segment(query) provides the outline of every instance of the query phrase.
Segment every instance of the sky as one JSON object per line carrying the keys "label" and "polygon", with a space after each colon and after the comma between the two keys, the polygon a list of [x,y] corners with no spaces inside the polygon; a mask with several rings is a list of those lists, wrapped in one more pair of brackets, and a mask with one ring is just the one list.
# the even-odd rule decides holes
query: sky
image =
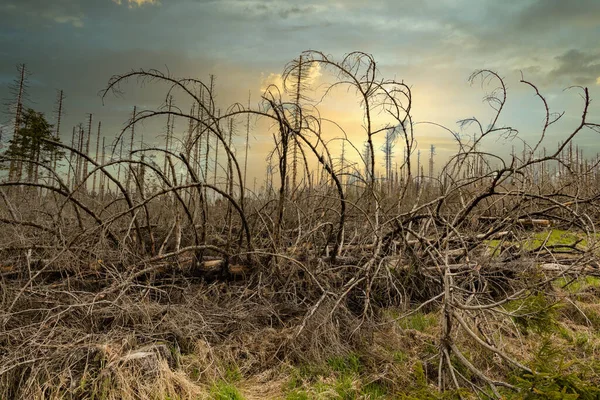
{"label": "sky", "polygon": [[[234,102],[246,103],[250,92],[255,107],[266,84],[278,82],[285,65],[306,49],[320,50],[338,59],[356,49],[374,55],[382,78],[402,80],[412,88],[415,121],[432,121],[459,131],[458,120],[475,117],[487,122],[493,113],[482,101],[485,92],[479,84],[469,85],[468,76],[477,69],[492,69],[505,79],[509,99],[500,124],[517,127],[520,139],[533,142],[540,134],[545,110],[530,88],[519,82],[521,74],[544,94],[552,111],[566,113],[548,134],[547,147],[552,148],[578,123],[583,105],[579,89],[564,89],[575,85],[588,87],[592,98],[600,99],[600,0],[591,0],[379,0],[308,0],[301,2],[286,0],[0,0],[0,96],[3,106],[0,123],[9,124],[6,104],[14,100],[7,86],[17,77],[16,64],[25,63],[29,71],[28,106],[45,113],[53,123],[57,89],[65,92],[62,140],[70,141],[71,127],[86,120],[91,112],[95,123],[102,120],[103,134],[110,140],[122,129],[133,108],[155,108],[163,102],[167,87],[159,84],[125,84],[123,97],[109,96],[103,102],[99,94],[113,75],[139,69],[158,69],[178,77],[191,77],[207,81],[210,74],[216,75],[217,103],[225,109]],[[330,101],[323,104],[321,114],[339,120],[352,142],[359,148],[365,140],[357,97],[344,90],[333,93]],[[456,145],[448,133],[431,125],[418,124],[415,131],[418,148],[426,152],[433,143],[441,160],[454,153]],[[260,123],[252,127],[250,174],[263,180],[265,159],[272,144],[272,137]],[[166,121],[146,122],[140,129],[147,144],[159,143]],[[594,132],[583,132],[578,142],[590,157],[600,150],[600,142]],[[496,137],[485,145],[492,152],[507,153],[513,144]],[[590,108],[588,120],[600,123],[600,100],[595,100]],[[179,121],[176,131],[182,133],[188,124]],[[326,73],[317,71],[316,80],[326,78]],[[240,147],[244,144],[240,137],[234,142]]]}

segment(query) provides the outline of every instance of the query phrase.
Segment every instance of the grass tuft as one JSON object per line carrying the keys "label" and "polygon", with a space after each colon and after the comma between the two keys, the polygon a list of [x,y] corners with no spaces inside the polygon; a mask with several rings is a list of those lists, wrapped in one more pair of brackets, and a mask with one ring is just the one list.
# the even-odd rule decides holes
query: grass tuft
{"label": "grass tuft", "polygon": [[421,312],[417,312],[399,320],[399,324],[402,329],[411,329],[416,330],[421,332],[425,332],[429,328],[436,325],[438,321],[438,317],[434,314],[425,314]]}
{"label": "grass tuft", "polygon": [[211,398],[215,400],[244,400],[244,398],[236,387],[232,384],[226,381],[222,380],[217,382],[211,387],[210,394]]}

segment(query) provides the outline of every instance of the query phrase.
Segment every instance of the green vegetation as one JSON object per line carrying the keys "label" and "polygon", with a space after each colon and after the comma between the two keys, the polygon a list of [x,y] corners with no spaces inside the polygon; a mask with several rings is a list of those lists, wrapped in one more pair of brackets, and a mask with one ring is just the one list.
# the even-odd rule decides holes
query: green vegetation
{"label": "green vegetation", "polygon": [[487,246],[489,250],[489,254],[493,257],[498,257],[501,253],[501,245],[502,243],[506,243],[507,242],[502,240],[496,239],[493,239],[485,241],[485,245]]}
{"label": "green vegetation", "polygon": [[310,400],[310,398],[307,392],[302,390],[293,390],[289,392],[288,392],[285,398],[287,400]]}
{"label": "green vegetation", "polygon": [[429,328],[436,325],[438,322],[438,316],[434,314],[424,314],[419,311],[399,320],[399,324],[402,329],[413,329],[422,332],[426,331]]}
{"label": "green vegetation", "polygon": [[[499,256],[503,248],[512,245],[527,251],[535,250],[543,246],[556,248],[560,249],[562,246],[566,249],[575,246],[579,249],[584,250],[588,248],[588,239],[584,233],[577,233],[569,230],[553,229],[533,233],[526,239],[517,243],[513,243],[512,241],[503,239],[490,239],[485,241],[489,254],[493,257]],[[597,238],[600,238],[599,234]]]}
{"label": "green vegetation", "polygon": [[243,378],[241,372],[236,364],[232,363],[231,363],[226,366],[224,380],[228,382],[232,382],[234,383],[239,381]]}
{"label": "green vegetation", "polygon": [[[52,126],[43,114],[28,107],[22,114],[19,121],[19,127],[14,137],[10,140],[8,149],[2,154],[8,161],[9,176],[13,179],[21,179],[24,173],[28,182],[37,182],[40,175],[40,165],[44,165],[49,169],[57,166],[51,164],[63,155],[59,148],[53,145],[48,144],[45,140],[51,140],[60,142],[60,139],[54,136]],[[0,167],[3,167],[4,162],[0,162]],[[46,170],[41,172],[46,175]]]}
{"label": "green vegetation", "polygon": [[232,384],[222,380],[217,382],[211,387],[210,394],[211,398],[215,400],[243,400],[244,398],[236,387]]}
{"label": "green vegetation", "polygon": [[[525,243],[524,247],[527,249],[532,249],[537,248],[545,244],[547,246],[569,246],[573,245],[582,239],[581,235],[569,231],[557,229],[552,229],[549,231],[536,232],[530,240]],[[579,245],[586,245],[581,241]]]}
{"label": "green vegetation", "polygon": [[347,400],[358,399],[383,399],[388,393],[388,389],[383,385],[375,381],[369,380],[367,368],[362,362],[358,354],[352,352],[348,355],[330,358],[325,365],[317,366],[301,366],[292,370],[291,376],[288,385],[289,390],[286,395],[286,400],[323,399],[343,399]]}
{"label": "green vegetation", "polygon": [[[434,386],[430,384],[426,376],[424,366],[422,361],[417,361],[410,372],[410,383],[399,391],[397,398],[405,400],[442,400],[459,398],[459,392],[453,390],[449,390],[442,393],[436,390]],[[467,394],[467,392],[461,392],[463,394]]]}
{"label": "green vegetation", "polygon": [[505,308],[512,315],[515,322],[524,334],[531,330],[538,333],[550,332],[556,328],[557,316],[560,304],[549,298],[547,294],[542,291],[518,300],[514,300],[506,303]]}
{"label": "green vegetation", "polygon": [[565,352],[555,345],[552,337],[546,336],[542,341],[535,355],[532,365],[533,373],[525,373],[513,376],[513,383],[521,389],[521,393],[509,395],[510,399],[565,399],[583,399],[590,400],[600,398],[600,389],[597,384],[591,382],[590,370],[575,360],[566,361]]}
{"label": "green vegetation", "polygon": [[359,374],[363,367],[357,354],[352,353],[344,357],[335,357],[328,360],[327,363],[332,370],[342,375]]}
{"label": "green vegetation", "polygon": [[576,294],[584,291],[589,288],[600,288],[600,278],[595,276],[585,276],[581,277],[561,277],[557,279],[552,284],[557,288],[563,289],[572,294]]}

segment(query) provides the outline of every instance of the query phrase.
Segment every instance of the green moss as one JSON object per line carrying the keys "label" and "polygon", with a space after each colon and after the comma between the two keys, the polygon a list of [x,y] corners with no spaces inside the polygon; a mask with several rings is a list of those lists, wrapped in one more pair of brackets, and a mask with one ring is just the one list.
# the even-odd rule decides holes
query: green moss
{"label": "green moss", "polygon": [[[576,243],[581,239],[580,235],[571,231],[557,229],[553,229],[549,231],[538,232],[533,235],[531,239],[524,242],[524,249],[529,250],[536,249],[545,243],[546,246],[570,246]],[[586,241],[582,240],[577,246],[586,246]]]}
{"label": "green moss", "polygon": [[600,277],[592,276],[587,276],[583,279],[585,280],[585,284],[589,287],[596,287],[600,288]]}
{"label": "green moss", "polygon": [[579,293],[591,287],[594,288],[600,288],[600,278],[593,276],[585,276],[583,277],[572,278],[570,277],[563,277],[559,278],[554,281],[554,287],[559,288],[565,290],[570,293],[575,294]]}
{"label": "green moss", "polygon": [[424,314],[420,312],[417,312],[399,320],[399,325],[404,329],[412,329],[423,332],[427,330],[428,328],[436,325],[438,321],[437,315],[433,314]]}
{"label": "green moss", "polygon": [[491,240],[484,241],[487,246],[492,257],[496,257],[500,255],[502,249],[501,248],[502,240],[495,239]]}
{"label": "green moss", "polygon": [[[571,231],[558,229],[552,229],[535,233],[527,239],[517,244],[522,244],[522,248],[525,250],[533,250],[538,248],[542,245],[559,247],[564,246],[566,247],[571,246],[577,243],[577,247],[584,249],[588,247],[588,241],[583,233],[579,233]],[[492,257],[496,257],[500,255],[502,248],[502,244],[508,244],[513,243],[508,241],[500,239],[491,239],[484,242],[486,246],[487,246]],[[600,240],[600,235],[596,238]]]}

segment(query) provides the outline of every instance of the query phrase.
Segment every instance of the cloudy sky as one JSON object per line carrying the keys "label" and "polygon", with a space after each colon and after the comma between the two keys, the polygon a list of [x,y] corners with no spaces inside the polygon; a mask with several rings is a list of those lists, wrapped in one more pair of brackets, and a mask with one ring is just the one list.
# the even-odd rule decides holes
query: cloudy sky
{"label": "cloudy sky", "polygon": [[[110,138],[121,129],[133,107],[156,107],[164,98],[165,88],[158,85],[138,89],[135,84],[126,85],[123,98],[109,97],[103,105],[98,93],[113,75],[141,68],[156,68],[180,77],[194,77],[206,81],[210,73],[216,75],[218,102],[223,107],[237,101],[246,103],[249,90],[257,104],[264,84],[277,80],[285,65],[303,50],[316,49],[340,58],[350,51],[359,50],[372,54],[377,61],[382,77],[402,80],[412,86],[416,121],[435,121],[457,130],[456,120],[476,116],[485,121],[492,115],[481,100],[484,93],[478,85],[470,86],[466,80],[475,69],[492,68],[507,80],[508,104],[502,123],[516,127],[524,140],[532,140],[540,131],[544,111],[530,88],[519,83],[520,75],[537,84],[546,96],[553,111],[565,111],[566,115],[550,134],[548,146],[552,147],[578,120],[582,103],[579,91],[563,89],[573,85],[587,86],[596,102],[592,103],[589,120],[600,122],[600,1],[596,0],[380,0],[307,0],[302,2],[279,0],[0,0],[0,97],[5,104],[13,100],[7,86],[17,77],[16,64],[25,63],[29,72],[29,106],[47,113],[51,121],[57,89],[63,89],[66,95],[63,140],[70,141],[70,128],[93,113],[95,121],[102,120],[104,134]],[[419,148],[427,149],[431,143],[437,146],[440,156],[451,154],[454,145],[446,133],[427,125],[418,125],[416,133]],[[328,104],[324,113],[340,119],[357,146],[362,145],[360,109],[344,111]],[[261,175],[270,138],[258,125],[253,130],[253,174]],[[144,125],[145,142],[153,143],[162,132],[162,121]],[[579,140],[590,154],[600,151],[598,137],[586,132]],[[500,140],[489,145],[493,151],[509,148],[510,144]],[[335,94],[343,103],[355,101],[350,92]],[[4,112],[1,123],[10,119]],[[186,128],[182,122],[177,128],[182,131]]]}

